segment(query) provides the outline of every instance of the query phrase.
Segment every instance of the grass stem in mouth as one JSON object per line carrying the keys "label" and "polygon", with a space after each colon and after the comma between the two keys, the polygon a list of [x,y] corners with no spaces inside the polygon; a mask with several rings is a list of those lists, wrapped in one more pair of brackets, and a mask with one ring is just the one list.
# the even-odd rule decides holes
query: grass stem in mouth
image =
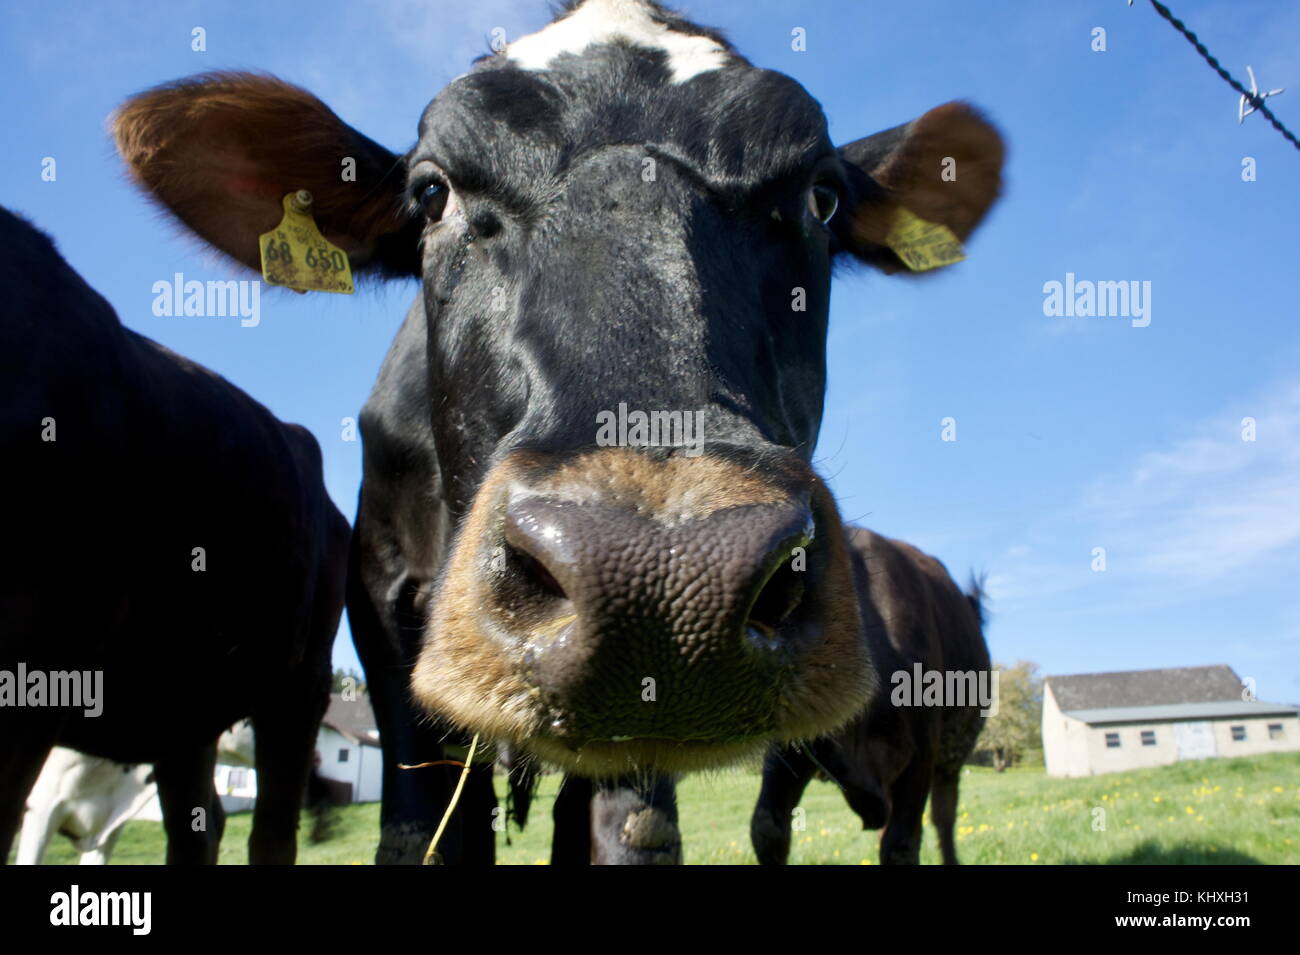
{"label": "grass stem in mouth", "polygon": [[472,764],[479,740],[479,736],[476,732],[473,738],[454,792],[449,804],[430,843],[422,861],[422,865],[443,864],[442,856],[437,852],[437,846],[453,813],[457,806]]}

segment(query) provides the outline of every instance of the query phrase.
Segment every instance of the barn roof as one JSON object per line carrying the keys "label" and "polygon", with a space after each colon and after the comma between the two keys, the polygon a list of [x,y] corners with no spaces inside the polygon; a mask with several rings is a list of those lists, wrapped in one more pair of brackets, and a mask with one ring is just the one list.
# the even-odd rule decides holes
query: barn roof
{"label": "barn roof", "polygon": [[1132,707],[1118,707],[1063,711],[1069,716],[1089,724],[1100,725],[1194,720],[1296,716],[1300,711],[1297,707],[1284,704],[1271,704],[1258,701],[1248,702],[1239,700],[1235,701],[1172,704]]}
{"label": "barn roof", "polygon": [[1221,665],[1055,676],[1045,678],[1061,711],[1095,710],[1122,707],[1141,707],[1228,702],[1242,702],[1243,688],[1241,681],[1230,666]]}
{"label": "barn roof", "polygon": [[367,693],[356,693],[356,700],[345,700],[341,694],[332,692],[328,708],[322,720],[322,725],[329,727],[355,743],[374,746],[379,746],[376,720]]}

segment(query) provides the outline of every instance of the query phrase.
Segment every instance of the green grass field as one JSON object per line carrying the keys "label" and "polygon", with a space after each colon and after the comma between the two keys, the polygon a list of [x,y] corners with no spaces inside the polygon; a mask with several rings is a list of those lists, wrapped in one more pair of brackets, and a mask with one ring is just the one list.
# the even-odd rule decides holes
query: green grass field
{"label": "green grass field", "polygon": [[[971,766],[963,777],[958,837],[959,858],[966,864],[1300,864],[1300,752],[1247,758],[1185,762],[1162,768],[1073,780],[1048,779],[1040,769],[1014,769],[1002,774]],[[679,793],[686,861],[691,864],[754,864],[747,828],[759,784],[755,773],[736,771],[693,777],[682,783]],[[805,795],[806,829],[796,835],[792,864],[876,864],[876,832],[864,832],[832,784],[814,781]],[[298,860],[304,864],[370,864],[378,827],[378,804],[344,807],[335,838],[322,845],[301,847]],[[546,776],[527,831],[510,833],[511,846],[498,836],[498,860],[504,864],[542,864],[549,858],[550,810],[560,777]],[[157,864],[163,859],[163,836],[158,823],[129,822],[112,859],[115,864]],[[224,864],[244,864],[251,817],[245,813],[229,818],[220,861]],[[51,845],[47,863],[76,862],[70,843],[60,837]],[[937,843],[927,818],[923,863],[938,863]]]}

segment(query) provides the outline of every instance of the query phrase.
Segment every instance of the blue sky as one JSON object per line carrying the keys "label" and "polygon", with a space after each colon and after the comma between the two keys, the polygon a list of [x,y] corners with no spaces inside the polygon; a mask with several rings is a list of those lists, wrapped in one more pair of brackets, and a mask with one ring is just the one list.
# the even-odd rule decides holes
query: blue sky
{"label": "blue sky", "polygon": [[[679,7],[699,22],[720,27],[755,64],[790,73],[825,105],[836,141],[850,141],[961,97],[984,107],[1009,141],[1005,196],[958,266],[923,280],[854,272],[838,277],[832,304],[828,406],[817,458],[850,518],[935,553],[959,579],[987,570],[992,614],[988,637],[996,660],[1034,659],[1049,674],[1228,662],[1268,700],[1300,701],[1300,332],[1297,320],[1296,224],[1300,219],[1300,155],[1257,115],[1237,126],[1235,95],[1143,0],[1061,4],[835,0],[694,0]],[[351,517],[360,480],[360,444],[342,440],[341,419],[357,414],[415,288],[402,282],[349,297],[264,291],[258,328],[241,328],[238,318],[154,317],[152,283],[182,271],[187,279],[245,278],[166,221],[128,185],[105,129],[105,118],[125,96],[163,81],[216,68],[263,69],[311,89],[347,121],[395,151],[409,147],[425,103],[483,50],[496,26],[511,40],[544,24],[549,9],[535,0],[126,3],[1,2],[0,99],[8,144],[0,153],[0,200],[52,234],[73,266],[116,307],[125,324],[213,368],[321,440],[330,494]],[[1172,7],[1236,76],[1250,63],[1263,86],[1294,88],[1269,103],[1292,129],[1300,129],[1300,6],[1278,0],[1173,0]],[[1151,282],[1151,322],[1043,315],[1043,284],[1077,278]],[[338,665],[357,666],[345,623],[334,652]],[[941,441],[941,418],[956,418],[957,441]],[[207,52],[191,51],[192,27],[206,29]],[[1256,159],[1257,182],[1241,181],[1242,157]],[[41,181],[41,160],[57,159],[57,182]],[[1257,441],[1241,441],[1241,420],[1257,419]],[[1107,51],[1089,48],[1096,26],[1107,29]],[[807,33],[806,52],[789,46],[795,26]],[[1106,571],[1092,570],[1094,547],[1106,548]]]}

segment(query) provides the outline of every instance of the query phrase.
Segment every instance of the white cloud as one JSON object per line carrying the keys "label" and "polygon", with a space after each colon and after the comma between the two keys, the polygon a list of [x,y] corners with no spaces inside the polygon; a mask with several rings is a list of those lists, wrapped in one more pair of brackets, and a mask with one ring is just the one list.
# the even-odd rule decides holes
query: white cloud
{"label": "white cloud", "polygon": [[[1135,572],[1154,577],[1180,577],[1202,583],[1253,567],[1300,542],[1300,383],[1290,382],[1266,395],[1200,423],[1191,433],[1165,447],[1144,454],[1126,475],[1095,481],[1084,496],[1084,516],[1095,524],[1099,542]],[[1241,422],[1248,414],[1256,419],[1256,441],[1242,441]]]}
{"label": "white cloud", "polygon": [[[1137,457],[1127,468],[1091,479],[1074,505],[1039,522],[993,563],[987,588],[994,599],[1007,603],[1029,601],[1060,606],[1066,594],[1074,606],[1086,590],[1088,612],[1136,611],[1182,604],[1205,595],[1250,592],[1273,585],[1300,566],[1300,381],[1289,381],[1192,425],[1181,435]],[[1091,548],[1105,547],[1107,568],[1103,574],[1091,571]],[[1256,419],[1256,441],[1241,440],[1241,420],[1248,415]]]}

